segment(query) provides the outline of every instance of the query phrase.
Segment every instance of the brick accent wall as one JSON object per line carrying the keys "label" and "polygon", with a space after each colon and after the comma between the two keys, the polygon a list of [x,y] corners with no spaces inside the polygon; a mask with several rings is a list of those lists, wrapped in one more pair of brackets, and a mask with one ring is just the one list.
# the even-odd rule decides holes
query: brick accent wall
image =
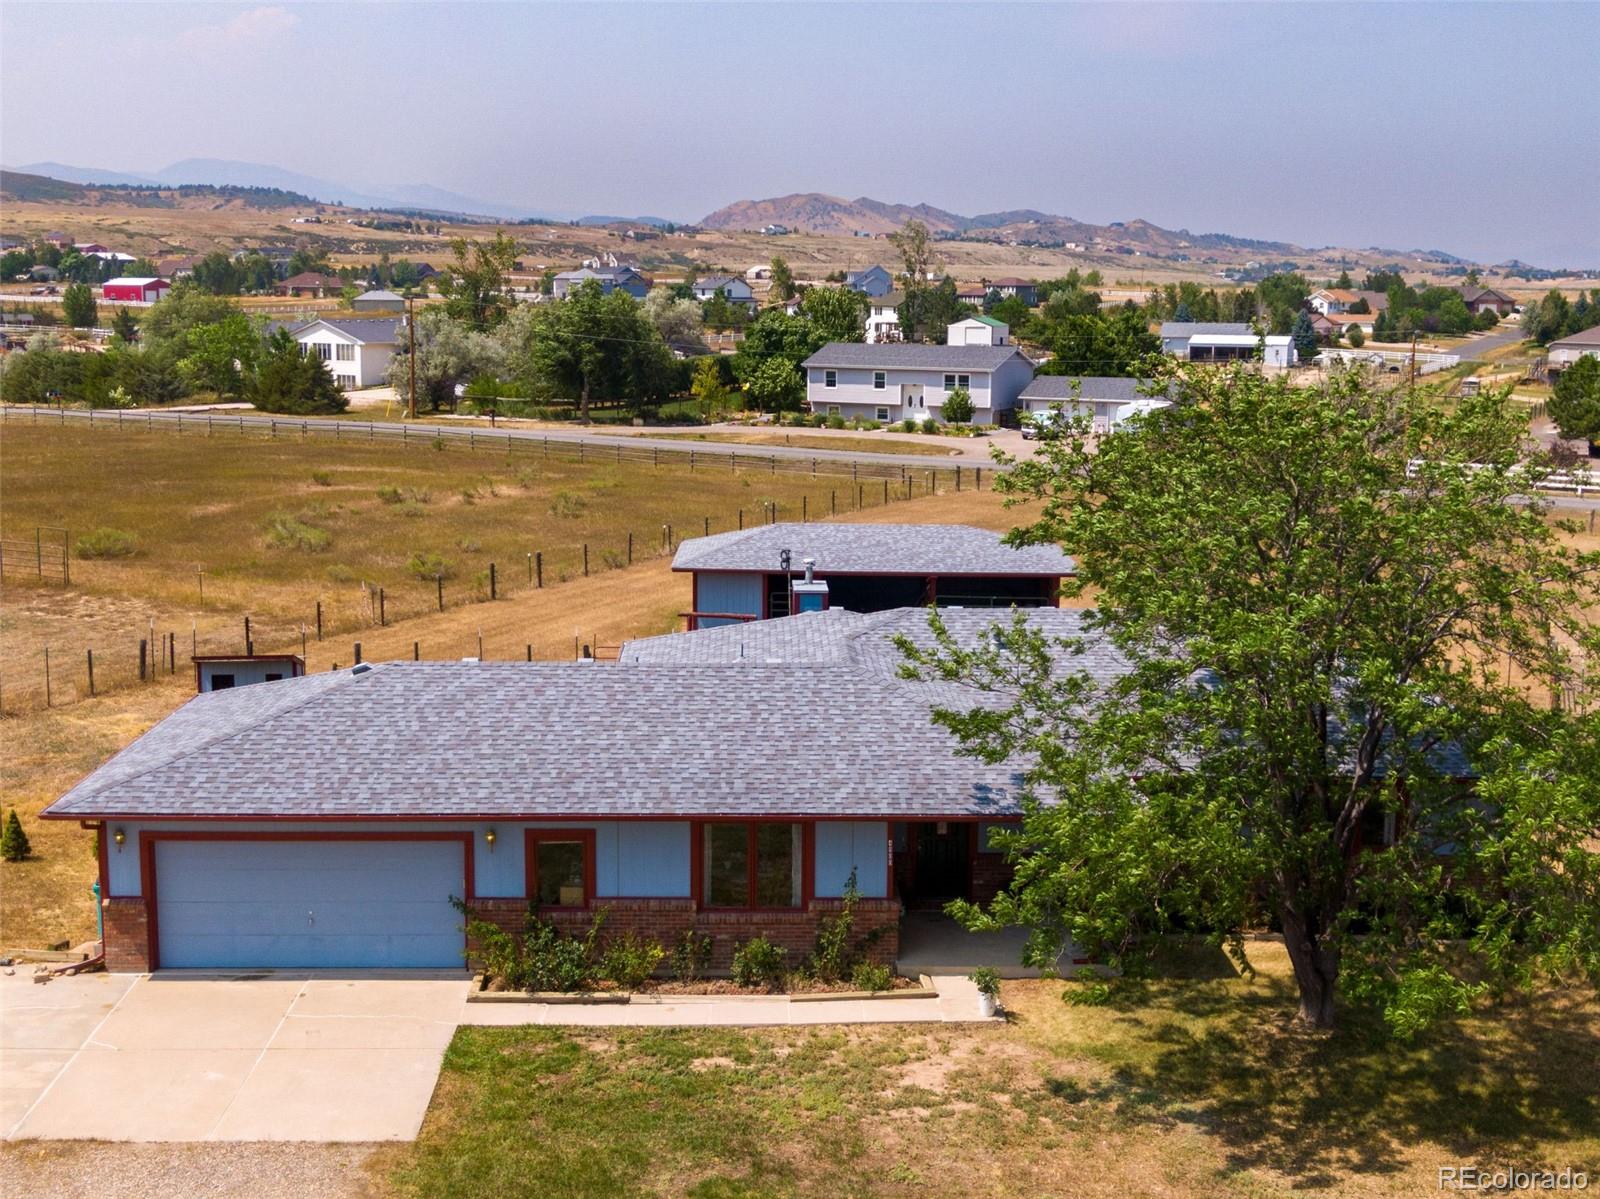
{"label": "brick accent wall", "polygon": [[987,903],[1003,888],[1011,882],[1014,871],[1005,854],[980,852],[973,856],[971,876],[971,900],[976,903]]}
{"label": "brick accent wall", "polygon": [[118,973],[143,973],[149,970],[148,914],[143,896],[109,897],[102,901],[104,928],[104,946],[106,970]]}
{"label": "brick accent wall", "polygon": [[[837,899],[814,899],[806,909],[787,911],[735,911],[697,910],[691,899],[598,899],[594,910],[548,911],[545,917],[564,931],[582,935],[599,909],[606,909],[605,929],[608,934],[634,932],[657,941],[669,949],[687,928],[712,939],[711,973],[728,973],[734,951],[741,944],[761,934],[788,951],[788,962],[795,966],[813,951],[821,919],[839,911],[843,902]],[[862,950],[865,959],[890,966],[897,956],[902,905],[898,899],[860,899],[856,907],[855,934],[856,941],[871,940]],[[522,898],[479,899],[473,903],[474,913],[511,933],[522,929],[528,903]]]}

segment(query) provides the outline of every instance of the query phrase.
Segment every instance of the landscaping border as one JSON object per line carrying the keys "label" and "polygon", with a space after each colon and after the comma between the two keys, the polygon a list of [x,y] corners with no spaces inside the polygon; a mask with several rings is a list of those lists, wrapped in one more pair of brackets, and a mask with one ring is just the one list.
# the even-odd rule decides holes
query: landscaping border
{"label": "landscaping border", "polygon": [[534,1003],[558,1005],[602,1004],[607,1005],[688,1003],[742,1001],[805,1002],[918,999],[938,998],[938,992],[924,975],[916,986],[880,991],[852,991],[752,994],[639,993],[623,991],[579,992],[486,991],[487,979],[482,972],[475,974],[466,1003]]}

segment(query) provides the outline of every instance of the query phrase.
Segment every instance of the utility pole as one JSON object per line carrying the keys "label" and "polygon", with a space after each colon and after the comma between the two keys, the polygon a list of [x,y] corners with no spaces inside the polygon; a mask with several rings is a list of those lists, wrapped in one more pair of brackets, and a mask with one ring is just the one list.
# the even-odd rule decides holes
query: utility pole
{"label": "utility pole", "polygon": [[1414,391],[1416,380],[1416,374],[1417,332],[1413,331],[1411,338],[1410,367],[1410,388]]}
{"label": "utility pole", "polygon": [[409,380],[408,403],[408,420],[416,420],[416,353],[414,319],[414,296],[407,296],[407,318],[409,349]]}

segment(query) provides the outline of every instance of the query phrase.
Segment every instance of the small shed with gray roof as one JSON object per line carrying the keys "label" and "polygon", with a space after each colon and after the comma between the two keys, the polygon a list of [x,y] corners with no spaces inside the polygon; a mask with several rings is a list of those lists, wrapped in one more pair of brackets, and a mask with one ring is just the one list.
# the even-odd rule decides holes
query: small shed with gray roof
{"label": "small shed with gray roof", "polygon": [[825,607],[867,612],[920,605],[992,608],[1054,606],[1062,578],[1075,572],[1073,560],[1054,546],[1011,547],[996,533],[971,526],[804,523],[778,523],[683,541],[676,552],[672,569],[693,575],[692,607],[684,615],[691,630],[784,616],[795,610],[794,588],[809,573],[827,586]]}

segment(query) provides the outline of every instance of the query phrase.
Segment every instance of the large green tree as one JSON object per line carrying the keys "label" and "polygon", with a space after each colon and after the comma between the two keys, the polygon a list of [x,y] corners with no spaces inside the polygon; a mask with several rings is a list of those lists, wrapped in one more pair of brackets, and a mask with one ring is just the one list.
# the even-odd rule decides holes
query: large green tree
{"label": "large green tree", "polygon": [[[418,407],[426,407],[436,411],[456,404],[456,387],[483,374],[500,375],[507,367],[507,346],[530,315],[519,310],[496,335],[476,331],[464,321],[454,319],[441,307],[429,307],[416,314],[413,330],[401,329],[402,340],[391,357],[385,379],[402,401],[409,403],[414,365]],[[413,333],[415,351],[412,355]]]}
{"label": "large green tree", "polygon": [[78,328],[92,328],[96,323],[98,312],[97,305],[92,289],[87,283],[80,282],[67,286],[62,295],[62,306],[64,318],[69,325]]}
{"label": "large green tree", "polygon": [[268,342],[258,368],[250,380],[246,396],[259,411],[300,415],[337,413],[345,410],[349,403],[337,386],[325,363],[316,354],[302,354],[300,346],[286,329],[279,329]]}
{"label": "large green tree", "polygon": [[1151,332],[1142,313],[1136,309],[1125,308],[1109,314],[1069,315],[1054,319],[1043,318],[1036,322],[1032,335],[1051,352],[1052,357],[1041,366],[1040,373],[1049,374],[1097,376],[1137,376],[1147,371],[1150,358],[1161,353],[1161,339]]}
{"label": "large green tree", "polygon": [[1600,357],[1585,355],[1561,372],[1553,388],[1553,393],[1548,403],[1549,414],[1563,438],[1600,441]]}
{"label": "large green tree", "polygon": [[863,342],[865,337],[865,322],[871,300],[863,294],[848,288],[814,287],[806,292],[801,300],[800,313],[810,324],[820,344],[831,342]]}
{"label": "large green tree", "polygon": [[503,319],[512,301],[506,293],[506,276],[516,263],[516,243],[502,231],[489,240],[456,239],[450,243],[454,260],[451,266],[440,278],[439,290],[446,298],[445,309],[455,319],[478,331],[490,330]]}
{"label": "large green tree", "polygon": [[771,298],[778,301],[787,301],[795,295],[795,283],[791,269],[785,259],[780,256],[774,256],[770,262],[771,281],[770,294]]}
{"label": "large green tree", "polygon": [[593,402],[621,400],[636,409],[661,402],[671,393],[674,376],[672,356],[640,304],[622,290],[605,294],[597,281],[587,280],[560,301],[540,305],[532,311],[525,340],[511,351],[516,373],[537,395],[576,400],[580,419],[588,423]]}
{"label": "large green tree", "polygon": [[1338,1000],[1379,1006],[1396,1032],[1409,1033],[1485,994],[1556,975],[1600,985],[1600,724],[1594,712],[1600,555],[1571,549],[1528,493],[1524,419],[1497,393],[1454,401],[1341,373],[1320,389],[1301,389],[1244,365],[1220,370],[1172,367],[1176,403],[1091,445],[1085,431],[1047,443],[1000,480],[1010,497],[1042,502],[1035,522],[1010,534],[1013,544],[1057,543],[1078,559],[1068,594],[1096,599],[1087,623],[1129,666],[1115,681],[1075,667],[1076,643],[1051,644],[1016,623],[996,647],[963,652],[948,642],[907,667],[994,689],[989,706],[938,715],[973,753],[995,762],[1021,755],[1032,764],[1014,881],[991,905],[958,909],[973,926],[1029,925],[1032,960],[1049,961],[1067,937],[1104,963],[1134,969],[1164,932],[1203,930],[1244,962],[1244,932],[1271,923],[1281,929],[1299,989],[1299,1017],[1318,1028],[1333,1024]]}

